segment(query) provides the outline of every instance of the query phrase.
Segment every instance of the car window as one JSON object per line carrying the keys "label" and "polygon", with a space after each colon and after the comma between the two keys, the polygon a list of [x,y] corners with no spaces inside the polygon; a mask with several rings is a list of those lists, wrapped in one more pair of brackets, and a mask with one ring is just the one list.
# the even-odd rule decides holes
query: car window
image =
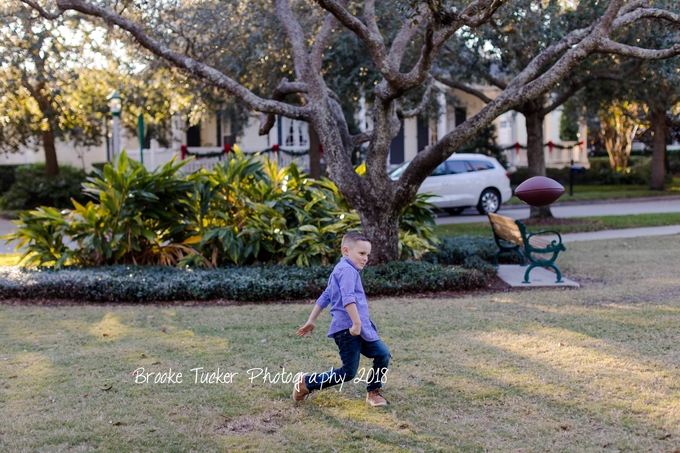
{"label": "car window", "polygon": [[445,163],[443,163],[438,166],[435,169],[431,174],[430,176],[437,176],[446,175],[447,173],[447,171]]}
{"label": "car window", "polygon": [[465,173],[469,171],[468,168],[468,164],[464,161],[448,161],[447,160],[446,165],[448,172],[452,174],[456,174]]}
{"label": "car window", "polygon": [[491,170],[495,168],[493,164],[493,163],[487,161],[477,160],[472,160],[474,161],[470,161],[470,163],[474,169],[478,171],[487,170]]}
{"label": "car window", "polygon": [[409,165],[411,161],[408,161],[398,167],[388,174],[392,178],[399,178]]}

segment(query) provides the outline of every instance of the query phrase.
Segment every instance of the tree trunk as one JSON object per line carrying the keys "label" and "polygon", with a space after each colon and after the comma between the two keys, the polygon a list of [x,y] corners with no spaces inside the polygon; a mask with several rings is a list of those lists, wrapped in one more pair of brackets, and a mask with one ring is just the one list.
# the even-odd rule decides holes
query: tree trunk
{"label": "tree trunk", "polygon": [[310,150],[309,158],[310,160],[310,168],[309,170],[311,178],[316,180],[320,179],[321,174],[320,151],[320,143],[318,135],[315,130],[312,124],[308,123]]}
{"label": "tree trunk", "polygon": [[50,177],[56,177],[59,173],[59,168],[57,158],[55,143],[55,137],[52,129],[50,128],[42,133],[42,137],[44,150],[45,154],[46,170],[46,175]]}
{"label": "tree trunk", "polygon": [[[526,120],[527,140],[527,155],[529,175],[530,177],[546,175],[546,171],[543,140],[544,139],[543,128],[544,116],[533,112],[527,112],[525,115]],[[549,206],[543,207],[532,207],[530,209],[530,218],[548,218],[553,217]]]}
{"label": "tree trunk", "polygon": [[362,227],[362,232],[371,242],[372,247],[370,258],[370,263],[384,263],[397,260],[399,259],[399,211],[381,206],[356,209],[361,219]]}
{"label": "tree trunk", "polygon": [[650,190],[664,190],[665,161],[667,126],[666,121],[667,117],[665,109],[657,108],[652,113],[653,144],[652,161],[652,166]]}

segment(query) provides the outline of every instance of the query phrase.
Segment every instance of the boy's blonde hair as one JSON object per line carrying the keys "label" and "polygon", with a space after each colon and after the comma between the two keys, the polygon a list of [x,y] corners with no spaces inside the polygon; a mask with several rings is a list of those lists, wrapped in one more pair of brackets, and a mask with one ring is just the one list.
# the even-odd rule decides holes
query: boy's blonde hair
{"label": "boy's blonde hair", "polygon": [[345,246],[349,247],[358,242],[364,241],[370,243],[370,240],[360,233],[356,232],[347,232],[343,237],[341,244],[341,248],[345,247]]}

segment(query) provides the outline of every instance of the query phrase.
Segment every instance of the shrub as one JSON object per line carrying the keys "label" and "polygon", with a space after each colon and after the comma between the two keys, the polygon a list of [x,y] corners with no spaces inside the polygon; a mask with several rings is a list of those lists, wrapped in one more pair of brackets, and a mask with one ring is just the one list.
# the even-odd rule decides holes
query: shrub
{"label": "shrub", "polygon": [[671,152],[668,152],[668,172],[674,175],[680,175],[680,151],[675,151]]}
{"label": "shrub", "polygon": [[3,196],[2,201],[2,208],[9,210],[34,209],[39,206],[52,206],[60,209],[72,206],[71,199],[83,202],[86,198],[82,191],[82,184],[87,176],[83,170],[66,165],[60,166],[60,174],[56,177],[46,177],[44,164],[32,164],[17,167],[15,174],[15,181]]}
{"label": "shrub", "polygon": [[[424,255],[423,260],[432,263],[436,263],[442,265],[457,265],[488,271],[487,266],[494,261],[494,256],[498,248],[494,241],[493,237],[477,236],[465,236],[447,237],[441,239],[436,251]],[[504,263],[519,263],[519,258],[514,254],[506,253],[500,255],[499,262]]]}
{"label": "shrub", "polygon": [[[152,173],[147,171],[142,164],[121,153],[116,166],[107,165],[101,170],[94,170],[83,191],[94,200],[84,204],[74,201],[74,209],[61,211],[46,207],[20,213],[16,236],[29,255],[28,264],[61,266],[67,263],[86,266],[124,264],[167,265],[216,267],[232,264],[276,263],[304,266],[324,265],[335,261],[339,257],[341,236],[346,232],[360,229],[359,217],[330,180],[313,181],[302,175],[294,164],[280,169],[274,161],[245,156],[237,152],[211,172],[204,171],[188,176],[179,173],[184,163],[170,162]],[[435,241],[433,212],[425,196],[420,196],[402,211],[400,250],[403,258],[417,258],[431,249]]]}
{"label": "shrub", "polygon": [[15,183],[16,179],[16,174],[17,165],[0,165],[0,196],[1,196],[10,189],[11,186]]}
{"label": "shrub", "polygon": [[[208,269],[177,268],[165,266],[119,266],[84,269],[68,268],[58,270],[30,270],[17,267],[0,267],[0,299],[67,299],[92,302],[138,302],[228,299],[238,301],[296,300],[318,297],[326,286],[332,267],[328,266],[314,266],[306,268],[279,265],[246,267],[242,266]],[[430,263],[409,261],[389,263],[384,265],[366,267],[362,272],[365,290],[369,296],[392,295],[429,291],[474,289],[485,285],[490,274],[474,269],[444,267]]]}
{"label": "shrub", "polygon": [[[620,172],[611,170],[608,158],[590,158],[590,168],[586,170],[585,174],[575,176],[574,181],[577,184],[594,185],[648,185],[651,180],[651,158],[642,156],[631,156],[629,166],[626,171]],[[566,186],[569,182],[570,174],[569,166],[564,168],[546,168],[546,176],[555,180]],[[521,167],[511,174],[511,184],[516,186],[529,178],[529,172],[527,167]]]}

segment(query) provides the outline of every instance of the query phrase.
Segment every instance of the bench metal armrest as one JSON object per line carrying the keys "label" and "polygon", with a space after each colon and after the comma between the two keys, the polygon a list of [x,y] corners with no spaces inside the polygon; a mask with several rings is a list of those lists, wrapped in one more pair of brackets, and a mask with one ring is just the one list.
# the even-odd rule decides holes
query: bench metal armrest
{"label": "bench metal armrest", "polygon": [[[526,238],[526,244],[525,246],[528,252],[541,253],[553,253],[567,250],[562,243],[561,236],[557,232],[549,230],[544,230],[544,231],[533,233],[527,233]],[[532,237],[545,232],[549,232],[552,233],[557,234],[559,241],[553,240],[546,246],[542,248],[534,245],[530,243],[531,236]]]}

